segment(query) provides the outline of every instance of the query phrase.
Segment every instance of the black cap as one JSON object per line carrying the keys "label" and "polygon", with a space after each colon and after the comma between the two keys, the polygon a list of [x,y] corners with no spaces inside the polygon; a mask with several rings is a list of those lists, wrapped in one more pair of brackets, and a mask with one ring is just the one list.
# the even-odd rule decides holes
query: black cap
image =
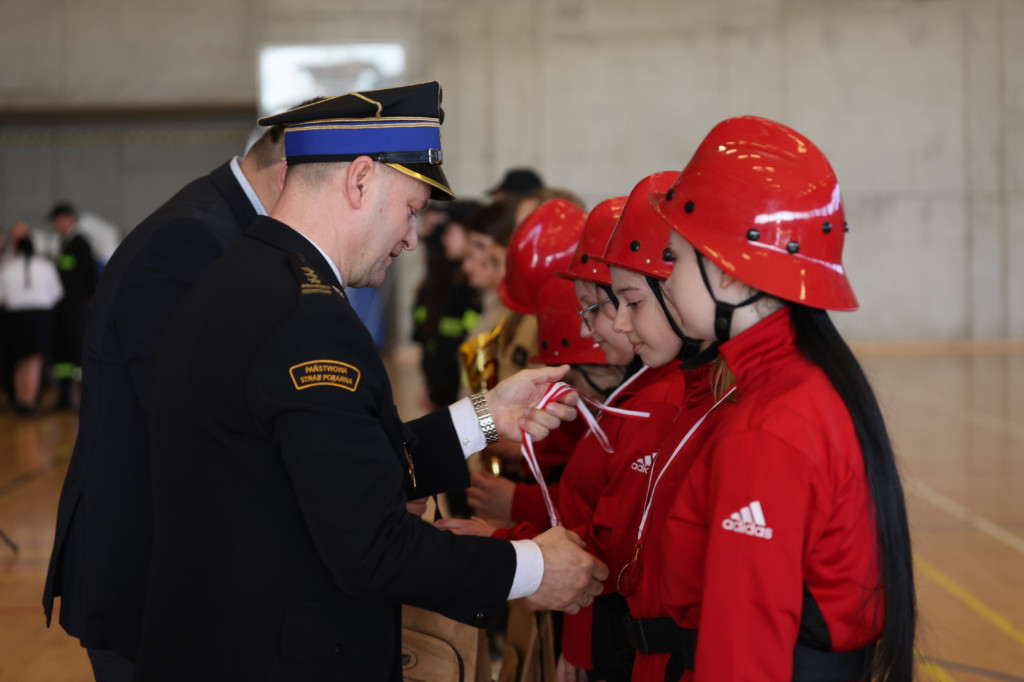
{"label": "black cap", "polygon": [[60,201],[55,203],[48,213],[48,219],[52,221],[56,217],[63,214],[71,215],[73,217],[77,217],[77,213],[73,205],[67,201]]}
{"label": "black cap", "polygon": [[456,200],[448,202],[432,202],[429,208],[444,213],[447,219],[442,222],[447,223],[452,222],[467,226],[472,218],[483,206],[480,202],[473,200]]}
{"label": "black cap", "polygon": [[444,116],[441,106],[441,86],[435,81],[423,83],[377,90],[350,93],[299,106],[279,114],[261,119],[259,123],[264,126],[283,125],[285,130],[285,153],[289,164],[348,161],[365,155],[432,186],[431,198],[444,201],[455,197],[441,168],[442,161],[440,129]]}
{"label": "black cap", "polygon": [[507,192],[519,195],[523,195],[540,188],[544,186],[542,179],[535,171],[529,168],[515,168],[509,170],[499,185],[489,190],[487,194],[494,194],[498,192]]}

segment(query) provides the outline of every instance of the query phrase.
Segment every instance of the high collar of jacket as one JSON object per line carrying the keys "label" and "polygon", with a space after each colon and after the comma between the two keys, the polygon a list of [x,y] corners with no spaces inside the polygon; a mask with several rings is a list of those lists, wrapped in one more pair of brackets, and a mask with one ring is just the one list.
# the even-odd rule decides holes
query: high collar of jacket
{"label": "high collar of jacket", "polygon": [[335,275],[334,270],[320,251],[309,239],[286,224],[273,218],[265,216],[258,216],[246,232],[246,236],[261,241],[290,254],[300,262],[316,270],[320,277],[334,286],[341,288],[341,283]]}
{"label": "high collar of jacket", "polygon": [[742,387],[747,380],[758,374],[768,371],[779,363],[791,361],[797,352],[795,345],[795,331],[792,324],[790,306],[784,307],[724,343],[720,347],[720,354],[731,372],[735,375],[738,387]]}

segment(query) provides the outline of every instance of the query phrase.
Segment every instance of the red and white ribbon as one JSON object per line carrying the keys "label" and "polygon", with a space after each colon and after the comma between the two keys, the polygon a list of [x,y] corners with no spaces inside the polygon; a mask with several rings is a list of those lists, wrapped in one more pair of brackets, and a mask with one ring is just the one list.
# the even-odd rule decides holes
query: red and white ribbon
{"label": "red and white ribbon", "polygon": [[[612,407],[581,394],[576,406],[577,411],[587,423],[591,432],[605,451],[611,453],[614,449],[606,435],[600,427],[596,418],[587,407],[588,403],[598,410],[627,418],[649,418],[650,412],[628,410]],[[561,525],[560,517],[552,499],[536,456],[531,435],[523,429],[521,451],[530,471],[540,488],[552,527]],[[550,402],[556,402],[569,393],[577,392],[576,388],[563,382],[553,383],[535,407],[543,410]],[[615,397],[614,393],[609,401]]]}

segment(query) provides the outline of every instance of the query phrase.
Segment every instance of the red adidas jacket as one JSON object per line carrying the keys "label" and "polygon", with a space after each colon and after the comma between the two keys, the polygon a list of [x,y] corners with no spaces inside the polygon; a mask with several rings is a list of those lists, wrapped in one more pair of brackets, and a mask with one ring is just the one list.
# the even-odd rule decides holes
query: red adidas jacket
{"label": "red adidas jacket", "polygon": [[[823,373],[798,353],[787,307],[721,346],[721,355],[736,377],[735,403],[717,411],[683,486],[672,499],[661,540],[645,547],[662,574],[656,584],[662,607],[658,615],[671,615],[681,626],[698,629],[695,669],[682,677],[687,682],[790,681],[796,641],[826,650],[843,651],[863,648],[879,638],[883,616],[873,509],[859,445],[847,409]],[[634,679],[664,679],[639,676],[634,668]]]}
{"label": "red adidas jacket", "polygon": [[[660,444],[680,414],[686,374],[673,362],[660,368],[645,368],[633,378],[626,394],[617,396],[613,406],[651,414],[646,420],[606,415],[600,423],[615,451],[608,454],[591,434],[583,440],[565,468],[559,502],[559,510],[565,526],[576,531],[587,544],[587,550],[609,566],[609,576],[604,593],[615,592],[617,576],[622,566],[632,558],[635,536],[632,532],[642,509],[650,469]],[[593,608],[589,607],[574,615],[566,614],[563,621],[562,651],[567,661],[577,668],[592,669]]]}

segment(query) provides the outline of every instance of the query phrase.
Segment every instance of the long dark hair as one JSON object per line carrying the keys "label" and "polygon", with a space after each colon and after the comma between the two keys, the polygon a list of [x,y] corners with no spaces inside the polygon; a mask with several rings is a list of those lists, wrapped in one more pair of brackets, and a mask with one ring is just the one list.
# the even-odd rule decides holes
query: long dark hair
{"label": "long dark hair", "polygon": [[30,263],[35,251],[31,238],[27,236],[16,242],[15,249],[18,254],[24,256],[24,269],[25,287],[30,286]]}
{"label": "long dark hair", "polygon": [[913,648],[916,625],[916,606],[910,536],[904,497],[893,450],[880,407],[861,366],[835,327],[826,311],[791,303],[791,317],[795,329],[797,346],[804,356],[823,370],[849,410],[860,444],[875,511],[880,573],[880,588],[884,590],[884,622],[881,637],[873,646],[874,650],[864,677],[865,682],[910,682],[913,671]]}

